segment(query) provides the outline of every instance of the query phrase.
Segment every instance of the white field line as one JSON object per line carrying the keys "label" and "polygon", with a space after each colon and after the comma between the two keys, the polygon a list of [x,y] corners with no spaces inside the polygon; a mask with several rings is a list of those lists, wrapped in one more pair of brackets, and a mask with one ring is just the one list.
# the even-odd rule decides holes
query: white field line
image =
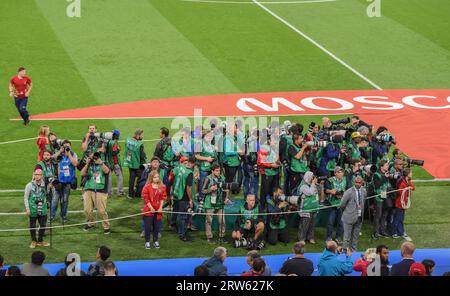
{"label": "white field line", "polygon": [[[280,2],[263,1],[259,2],[261,3],[273,5],[271,4],[303,4],[316,3],[331,2],[335,2],[338,0],[314,0],[304,1],[306,0],[301,1],[297,1],[293,0],[295,1],[278,1]],[[256,4],[250,1],[228,1],[208,0],[181,0],[179,1],[185,2],[204,3],[225,4]]]}
{"label": "white field line", "polygon": [[274,17],[280,21],[291,29],[314,45],[327,54],[335,60],[351,71],[359,77],[371,85],[378,90],[382,90],[382,88],[369,79],[338,57],[307,35],[300,30],[295,27],[284,19],[276,14],[271,10],[256,0],[252,0],[254,3]]}

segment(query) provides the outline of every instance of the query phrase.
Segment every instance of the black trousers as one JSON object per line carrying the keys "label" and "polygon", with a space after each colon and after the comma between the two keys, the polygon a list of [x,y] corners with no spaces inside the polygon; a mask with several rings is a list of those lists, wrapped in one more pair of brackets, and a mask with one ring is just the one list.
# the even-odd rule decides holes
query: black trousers
{"label": "black trousers", "polygon": [[269,224],[268,231],[268,243],[272,245],[274,245],[279,241],[286,244],[287,243],[289,243],[289,234],[287,225],[284,229],[272,229]]}
{"label": "black trousers", "polygon": [[[235,181],[239,183],[239,178],[243,176],[242,175],[241,166],[234,167],[230,167],[225,165],[224,167],[225,171],[225,179],[227,183],[235,182]],[[238,191],[233,191],[232,194],[236,194],[240,192],[240,185]],[[237,179],[236,176],[236,174],[237,175]]]}
{"label": "black trousers", "polygon": [[47,220],[47,215],[43,216],[31,217],[28,219],[30,219],[29,228],[37,228],[36,227],[38,221],[40,228],[38,234],[38,238],[36,241],[36,231],[35,229],[31,229],[30,232],[31,237],[32,241],[42,242],[44,237],[46,224]]}
{"label": "black trousers", "polygon": [[133,169],[129,168],[129,191],[128,195],[131,197],[139,197],[139,190],[138,186],[139,186],[138,182],[140,178],[141,172],[141,170],[137,169]]}
{"label": "black trousers", "polygon": [[[298,173],[290,171],[289,174],[289,193],[290,195],[294,194],[292,193],[299,190],[295,190],[300,184],[303,178],[304,174],[302,173]],[[298,193],[299,192],[295,193],[298,194]]]}
{"label": "black trousers", "polygon": [[261,174],[261,183],[260,196],[259,201],[263,211],[266,207],[267,198],[268,194],[271,198],[272,197],[274,189],[278,187],[279,187],[280,183],[279,182],[279,174],[272,176],[268,176],[264,174]]}

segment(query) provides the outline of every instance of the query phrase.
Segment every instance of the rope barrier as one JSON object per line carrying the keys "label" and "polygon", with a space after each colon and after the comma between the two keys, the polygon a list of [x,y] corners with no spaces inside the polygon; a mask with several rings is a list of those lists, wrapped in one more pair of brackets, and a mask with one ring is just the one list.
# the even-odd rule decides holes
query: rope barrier
{"label": "rope barrier", "polygon": [[[114,221],[126,219],[138,216],[141,216],[145,214],[152,213],[150,210],[146,212],[142,212],[125,216],[95,221],[64,225],[60,225],[49,227],[39,228],[41,227],[29,228],[5,229],[0,229],[0,233],[5,232],[14,232],[35,230],[44,229],[46,230],[51,229],[67,228],[88,225],[96,224],[109,221],[109,222]],[[310,210],[306,210],[290,211],[281,213],[259,213],[253,216],[264,216],[281,215],[285,215],[316,212],[323,210],[331,208],[338,207],[338,205],[334,206],[322,206],[318,208]],[[166,211],[164,210],[158,213],[165,214],[190,215],[195,216],[195,215],[204,216],[208,215],[215,216],[237,216],[241,214],[236,213],[225,213],[221,214],[217,213],[194,213],[182,212]],[[385,194],[387,194],[403,190],[404,191],[411,189],[411,187],[408,187],[404,189],[398,189],[386,192]],[[367,200],[383,195],[381,194],[377,194],[372,196],[364,198]]]}

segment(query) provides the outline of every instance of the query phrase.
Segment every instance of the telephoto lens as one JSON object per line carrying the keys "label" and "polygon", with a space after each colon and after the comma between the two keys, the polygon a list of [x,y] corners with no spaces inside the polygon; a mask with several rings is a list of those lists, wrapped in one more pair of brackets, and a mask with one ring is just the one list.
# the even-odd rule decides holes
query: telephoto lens
{"label": "telephoto lens", "polygon": [[234,246],[235,248],[246,247],[248,243],[248,241],[244,238],[239,239],[241,240],[235,240],[234,242]]}

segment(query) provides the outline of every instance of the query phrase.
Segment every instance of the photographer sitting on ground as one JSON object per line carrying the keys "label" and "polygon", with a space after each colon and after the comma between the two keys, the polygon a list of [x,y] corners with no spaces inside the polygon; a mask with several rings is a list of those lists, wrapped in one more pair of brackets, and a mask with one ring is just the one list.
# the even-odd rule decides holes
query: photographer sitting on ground
{"label": "photographer sitting on ground", "polygon": [[261,239],[265,229],[264,220],[265,218],[258,214],[262,213],[260,205],[256,203],[256,197],[252,194],[247,195],[246,203],[240,206],[239,212],[236,218],[234,231],[232,233],[232,237],[235,242],[235,247],[243,247],[247,246],[248,249],[254,249],[263,247],[265,242]]}
{"label": "photographer sitting on ground", "polygon": [[106,210],[107,204],[107,184],[108,180],[107,175],[109,174],[110,170],[101,158],[101,154],[97,152],[86,159],[86,164],[81,171],[81,176],[86,178],[83,196],[84,204],[84,210],[88,224],[85,225],[84,230],[87,231],[94,227],[93,209],[96,208],[103,225],[104,234],[110,234],[110,224],[108,220],[108,215]]}
{"label": "photographer sitting on ground", "polygon": [[289,234],[287,225],[288,223],[288,217],[285,213],[289,211],[289,206],[288,202],[280,200],[280,197],[283,196],[283,190],[280,188],[275,188],[272,199],[267,201],[268,206],[267,207],[268,213],[272,214],[267,217],[268,233],[268,240],[269,244],[274,245],[279,241],[285,244],[289,243]]}

